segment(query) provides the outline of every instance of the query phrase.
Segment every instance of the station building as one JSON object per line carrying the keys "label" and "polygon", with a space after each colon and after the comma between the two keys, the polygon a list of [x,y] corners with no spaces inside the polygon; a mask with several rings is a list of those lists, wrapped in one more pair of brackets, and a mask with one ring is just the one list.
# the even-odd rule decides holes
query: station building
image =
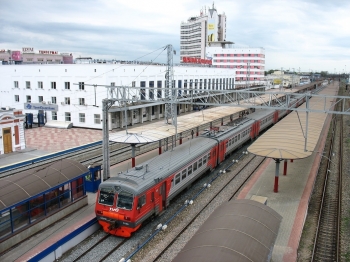
{"label": "station building", "polygon": [[12,109],[8,108],[1,108],[0,111],[0,154],[4,154],[13,152],[25,149],[24,123],[25,116],[22,114],[22,110]]}
{"label": "station building", "polygon": [[[92,63],[88,64],[32,64],[4,65],[0,66],[0,97],[1,95],[0,107],[19,108],[25,114],[33,113],[35,122],[39,120],[35,118],[39,113],[44,114],[47,121],[60,121],[72,123],[76,127],[102,129],[102,99],[111,98],[112,95],[107,87],[115,89],[114,98],[122,91],[121,86],[127,87],[128,98],[134,101],[127,107],[127,126],[164,117],[165,108],[164,95],[166,65],[152,64]],[[235,71],[228,68],[214,68],[209,66],[191,65],[176,65],[173,69],[173,86],[177,88],[178,96],[187,96],[208,90],[226,91],[235,89]],[[124,109],[120,111],[109,113],[110,129],[125,127]],[[178,114],[193,110],[190,100],[188,105],[178,105]],[[121,107],[116,102],[111,109]]]}

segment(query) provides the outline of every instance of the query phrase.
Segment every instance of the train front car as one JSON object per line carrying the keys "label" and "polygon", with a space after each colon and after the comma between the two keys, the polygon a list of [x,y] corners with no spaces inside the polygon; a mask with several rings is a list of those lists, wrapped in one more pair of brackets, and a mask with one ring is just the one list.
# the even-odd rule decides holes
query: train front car
{"label": "train front car", "polygon": [[135,221],[133,221],[136,205],[134,204],[135,198],[135,193],[132,182],[123,182],[116,178],[111,178],[108,180],[101,184],[100,184],[96,202],[95,211],[97,219],[99,223],[107,233],[124,237],[130,237],[132,233],[138,229],[142,224],[135,225]]}

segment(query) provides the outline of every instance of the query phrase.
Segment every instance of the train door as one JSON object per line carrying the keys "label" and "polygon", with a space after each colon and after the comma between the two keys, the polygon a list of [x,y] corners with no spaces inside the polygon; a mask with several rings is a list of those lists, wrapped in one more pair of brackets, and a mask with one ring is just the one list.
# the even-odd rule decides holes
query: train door
{"label": "train door", "polygon": [[7,153],[11,153],[12,151],[12,141],[11,132],[11,128],[4,128],[3,131],[3,139],[4,151],[5,155]]}
{"label": "train door", "polygon": [[159,193],[161,198],[159,209],[160,212],[166,209],[166,181],[164,181],[161,185],[159,190],[161,191]]}

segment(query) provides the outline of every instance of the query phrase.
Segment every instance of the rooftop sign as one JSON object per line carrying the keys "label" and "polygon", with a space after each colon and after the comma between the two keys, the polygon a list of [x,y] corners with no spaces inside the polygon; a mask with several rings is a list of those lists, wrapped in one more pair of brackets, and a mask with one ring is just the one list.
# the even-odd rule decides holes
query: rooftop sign
{"label": "rooftop sign", "polygon": [[58,51],[51,51],[43,50],[39,50],[39,53],[42,54],[46,54],[57,55],[58,53]]}
{"label": "rooftop sign", "polygon": [[34,53],[34,48],[32,47],[23,47],[22,50],[23,53]]}

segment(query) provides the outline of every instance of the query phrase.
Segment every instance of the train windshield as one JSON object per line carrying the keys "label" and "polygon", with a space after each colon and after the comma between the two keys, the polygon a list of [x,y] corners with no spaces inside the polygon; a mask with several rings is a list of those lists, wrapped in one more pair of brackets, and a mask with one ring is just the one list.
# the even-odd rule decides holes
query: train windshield
{"label": "train windshield", "polygon": [[130,210],[132,209],[133,201],[133,194],[130,193],[125,191],[120,191],[118,195],[117,207],[120,208]]}
{"label": "train windshield", "polygon": [[98,200],[100,204],[108,205],[112,206],[114,202],[114,197],[115,195],[113,187],[101,187],[100,190],[99,200]]}

